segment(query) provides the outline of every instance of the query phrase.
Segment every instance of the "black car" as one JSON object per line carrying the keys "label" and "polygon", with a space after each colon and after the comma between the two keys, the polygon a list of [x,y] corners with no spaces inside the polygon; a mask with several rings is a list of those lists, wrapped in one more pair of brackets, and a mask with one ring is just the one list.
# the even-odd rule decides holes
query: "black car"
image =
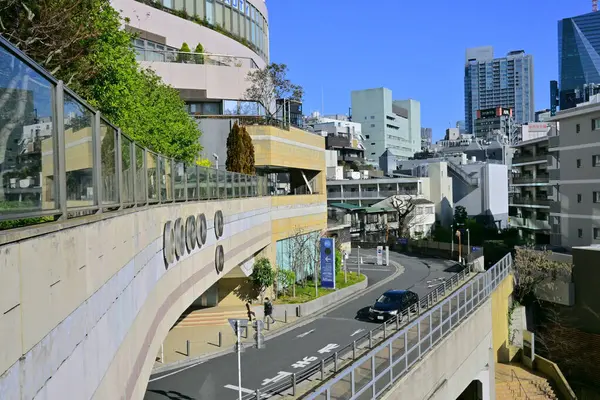
{"label": "black car", "polygon": [[384,321],[396,315],[411,306],[419,302],[419,298],[417,294],[411,291],[405,290],[388,290],[378,298],[376,302],[369,310],[369,319],[376,321]]}

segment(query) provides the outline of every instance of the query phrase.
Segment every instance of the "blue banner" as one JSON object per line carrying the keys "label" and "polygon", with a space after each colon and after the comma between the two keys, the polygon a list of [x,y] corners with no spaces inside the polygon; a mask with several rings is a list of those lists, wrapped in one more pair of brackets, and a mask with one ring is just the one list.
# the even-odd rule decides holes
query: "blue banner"
{"label": "blue banner", "polygon": [[335,289],[335,240],[332,238],[320,238],[320,247],[321,287],[326,288],[330,288]]}

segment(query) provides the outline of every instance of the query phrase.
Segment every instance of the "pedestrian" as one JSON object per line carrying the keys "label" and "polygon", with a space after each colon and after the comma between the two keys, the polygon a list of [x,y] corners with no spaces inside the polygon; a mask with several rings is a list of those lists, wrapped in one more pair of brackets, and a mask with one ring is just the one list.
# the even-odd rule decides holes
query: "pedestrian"
{"label": "pedestrian", "polygon": [[272,316],[273,310],[273,306],[271,302],[268,297],[266,297],[264,303],[264,309],[265,323],[267,320],[267,318],[270,318],[273,324],[275,323],[275,319]]}
{"label": "pedestrian", "polygon": [[251,323],[252,321],[252,317],[256,318],[255,312],[250,309],[250,305],[248,301],[246,304],[248,319]]}

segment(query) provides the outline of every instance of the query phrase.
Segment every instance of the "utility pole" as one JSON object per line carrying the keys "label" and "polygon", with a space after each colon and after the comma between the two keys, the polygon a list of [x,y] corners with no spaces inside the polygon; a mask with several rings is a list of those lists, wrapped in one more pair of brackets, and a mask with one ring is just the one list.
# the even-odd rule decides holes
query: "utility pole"
{"label": "utility pole", "polygon": [[242,400],[242,395],[241,366],[241,332],[240,334],[241,328],[240,324],[241,325],[239,320],[237,320],[235,325],[236,325],[237,347],[237,352],[238,374],[238,400]]}

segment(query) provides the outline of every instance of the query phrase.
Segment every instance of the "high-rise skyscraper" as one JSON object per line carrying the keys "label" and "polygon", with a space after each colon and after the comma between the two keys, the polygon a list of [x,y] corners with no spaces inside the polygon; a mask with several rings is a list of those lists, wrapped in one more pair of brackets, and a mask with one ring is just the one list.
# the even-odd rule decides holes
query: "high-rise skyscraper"
{"label": "high-rise skyscraper", "polygon": [[432,143],[432,128],[421,127],[421,150],[427,149],[431,147]]}
{"label": "high-rise skyscraper", "polygon": [[490,45],[485,47],[466,49],[465,76],[464,80],[465,92],[465,120],[466,130],[470,133],[474,133],[474,121],[477,117],[477,110],[489,109],[500,107],[513,109],[515,122],[520,124],[532,121],[534,117],[534,107],[533,56],[527,54],[522,50],[508,52],[507,57],[493,58],[493,49]]}
{"label": "high-rise skyscraper", "polygon": [[600,12],[594,12],[558,21],[558,36],[560,109],[565,110],[573,107],[582,102],[588,101],[590,96],[596,94],[600,91],[600,37],[598,33],[600,29]]}

